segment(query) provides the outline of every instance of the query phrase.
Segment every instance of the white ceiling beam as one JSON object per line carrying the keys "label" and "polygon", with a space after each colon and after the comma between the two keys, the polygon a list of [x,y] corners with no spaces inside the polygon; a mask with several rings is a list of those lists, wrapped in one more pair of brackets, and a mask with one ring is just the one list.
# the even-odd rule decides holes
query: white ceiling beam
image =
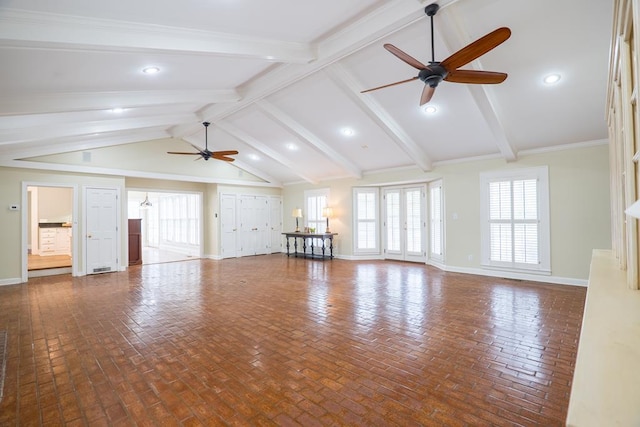
{"label": "white ceiling beam", "polygon": [[44,126],[32,126],[27,128],[17,129],[0,129],[0,145],[11,144],[15,143],[68,137],[118,131],[132,131],[136,129],[160,126],[168,126],[172,123],[181,122],[197,121],[198,117],[194,114],[183,114],[179,115],[171,115],[105,120],[97,120],[71,124],[70,123],[52,124]]}
{"label": "white ceiling beam", "polygon": [[[483,116],[493,135],[496,144],[503,158],[508,162],[517,160],[517,155],[515,150],[512,145],[505,129],[500,121],[498,112],[496,108],[497,103],[492,98],[489,88],[484,85],[467,84],[466,86],[473,98],[479,110]],[[474,41],[463,31],[460,21],[456,15],[450,10],[446,14],[438,15],[438,19],[441,21],[440,28],[447,28],[447,32],[440,31],[436,30],[448,51],[455,52]],[[463,68],[483,70],[480,61],[477,59]]]}
{"label": "white ceiling beam", "polygon": [[[202,110],[202,116],[210,121],[215,122],[241,110],[256,101],[264,98],[316,72],[365,47],[401,30],[417,21],[426,18],[424,7],[434,1],[428,0],[395,0],[386,3],[347,27],[331,35],[316,44],[317,60],[304,65],[283,64],[276,66],[269,72],[257,79],[253,79],[238,89],[243,99],[232,105],[212,105]],[[177,137],[192,133],[195,129],[193,125],[175,126],[172,131]],[[439,5],[442,10],[460,0],[439,0]]]}
{"label": "white ceiling beam", "polygon": [[109,134],[96,136],[81,136],[61,138],[62,139],[41,140],[11,145],[0,145],[0,159],[4,160],[15,159],[24,159],[32,157],[43,156],[76,151],[85,151],[107,147],[167,138],[171,136],[163,129],[153,128]]}
{"label": "white ceiling beam", "polygon": [[432,168],[432,162],[428,155],[390,115],[371,95],[361,95],[362,85],[357,82],[356,78],[338,63],[337,63],[325,69],[334,82],[342,89],[344,93],[366,113],[415,163],[419,167],[424,171],[430,171]]}
{"label": "white ceiling beam", "polygon": [[20,95],[3,94],[2,101],[0,105],[0,114],[7,115],[49,113],[94,110],[104,110],[106,106],[131,108],[161,105],[190,104],[234,103],[240,100],[240,96],[236,90],[151,90],[149,91],[102,91],[67,93],[47,93]]}
{"label": "white ceiling beam", "polygon": [[[285,64],[274,67],[271,71],[256,79],[252,79],[246,84],[238,88],[243,99],[232,105],[213,105],[203,109],[202,116],[208,120],[215,122],[241,110],[256,101],[264,98],[375,42],[406,27],[419,20],[425,18],[424,7],[429,1],[424,2],[413,0],[395,0],[386,3],[347,27],[331,35],[317,43],[317,59],[309,64],[301,65]],[[176,127],[174,130],[177,136],[194,131],[192,127]],[[459,0],[440,0],[441,9]]]}
{"label": "white ceiling beam", "polygon": [[285,127],[310,144],[321,154],[331,161],[339,166],[351,176],[360,179],[362,176],[362,172],[357,166],[318,137],[289,115],[274,105],[264,100],[261,100],[255,103],[263,112],[281,125]]}
{"label": "white ceiling beam", "polygon": [[315,59],[312,49],[308,44],[290,42],[191,29],[140,23],[134,23],[68,15],[64,15],[13,9],[3,9],[0,19],[0,38],[3,46],[21,46],[26,47],[34,43],[70,49],[86,49],[90,47],[97,50],[132,52],[146,50],[157,50],[167,52],[201,53],[259,59],[274,62],[296,63],[303,64]]}
{"label": "white ceiling beam", "polygon": [[291,172],[308,182],[314,184],[318,181],[307,175],[299,165],[292,161],[291,161],[255,138],[231,124],[223,121],[220,121],[214,124],[218,128],[250,146],[279,163],[291,170]]}

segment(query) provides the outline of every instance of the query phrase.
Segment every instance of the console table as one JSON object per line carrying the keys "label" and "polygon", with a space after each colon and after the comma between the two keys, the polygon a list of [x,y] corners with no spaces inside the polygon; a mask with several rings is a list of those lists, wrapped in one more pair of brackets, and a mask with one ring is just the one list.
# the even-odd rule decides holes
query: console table
{"label": "console table", "polygon": [[[297,257],[299,253],[298,250],[298,239],[302,240],[302,252],[299,254],[304,257],[317,258],[333,258],[333,237],[339,233],[314,233],[292,232],[281,233],[286,236],[286,240],[287,256],[293,255]],[[293,238],[293,253],[290,252],[290,238]],[[314,245],[314,239],[320,239],[321,245]],[[307,248],[310,248],[310,253],[307,253]],[[326,243],[328,240],[328,247]]]}

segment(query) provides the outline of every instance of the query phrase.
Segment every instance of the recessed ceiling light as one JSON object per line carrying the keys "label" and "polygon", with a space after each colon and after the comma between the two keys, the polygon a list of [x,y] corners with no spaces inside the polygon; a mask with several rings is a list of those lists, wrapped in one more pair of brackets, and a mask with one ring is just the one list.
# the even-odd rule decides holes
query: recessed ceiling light
{"label": "recessed ceiling light", "polygon": [[353,136],[354,134],[354,130],[350,128],[343,128],[341,131],[342,134],[346,136]]}
{"label": "recessed ceiling light", "polygon": [[292,143],[287,143],[286,146],[286,148],[292,151],[294,151],[298,149],[298,146],[296,144]]}
{"label": "recessed ceiling light", "polygon": [[561,75],[559,74],[549,74],[543,78],[543,82],[546,84],[551,85],[556,83],[561,79]]}
{"label": "recessed ceiling light", "polygon": [[253,154],[249,154],[248,156],[251,160],[256,161],[260,159],[261,158],[257,155],[252,153]]}
{"label": "recessed ceiling light", "polygon": [[110,112],[120,114],[118,113],[122,113],[126,110],[123,108],[115,107],[117,108],[111,108],[113,109],[109,110]]}
{"label": "recessed ceiling light", "polygon": [[436,107],[432,105],[428,105],[423,108],[423,110],[425,113],[432,114],[436,113],[438,111]]}
{"label": "recessed ceiling light", "polygon": [[159,72],[160,70],[160,68],[155,66],[149,66],[151,67],[147,67],[143,68],[142,72],[146,74],[155,74]]}

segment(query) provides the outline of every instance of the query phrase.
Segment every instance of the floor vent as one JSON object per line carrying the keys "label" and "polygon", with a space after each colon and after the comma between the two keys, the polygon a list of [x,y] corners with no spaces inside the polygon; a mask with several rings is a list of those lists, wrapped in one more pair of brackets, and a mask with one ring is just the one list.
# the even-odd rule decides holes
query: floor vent
{"label": "floor vent", "polygon": [[104,267],[100,268],[95,268],[93,269],[93,273],[97,273],[102,272],[111,271],[111,267]]}

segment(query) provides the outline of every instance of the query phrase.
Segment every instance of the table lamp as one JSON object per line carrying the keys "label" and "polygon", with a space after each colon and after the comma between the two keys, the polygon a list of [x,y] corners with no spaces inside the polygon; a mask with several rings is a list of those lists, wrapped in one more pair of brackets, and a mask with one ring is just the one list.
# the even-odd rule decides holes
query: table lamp
{"label": "table lamp", "polygon": [[324,207],[322,210],[322,217],[326,218],[326,229],[325,233],[330,233],[329,222],[329,218],[333,216],[333,213],[332,208],[328,207]]}
{"label": "table lamp", "polygon": [[292,217],[295,217],[296,221],[296,227],[295,232],[300,232],[299,226],[298,219],[302,217],[302,210],[299,208],[295,208],[292,212]]}

